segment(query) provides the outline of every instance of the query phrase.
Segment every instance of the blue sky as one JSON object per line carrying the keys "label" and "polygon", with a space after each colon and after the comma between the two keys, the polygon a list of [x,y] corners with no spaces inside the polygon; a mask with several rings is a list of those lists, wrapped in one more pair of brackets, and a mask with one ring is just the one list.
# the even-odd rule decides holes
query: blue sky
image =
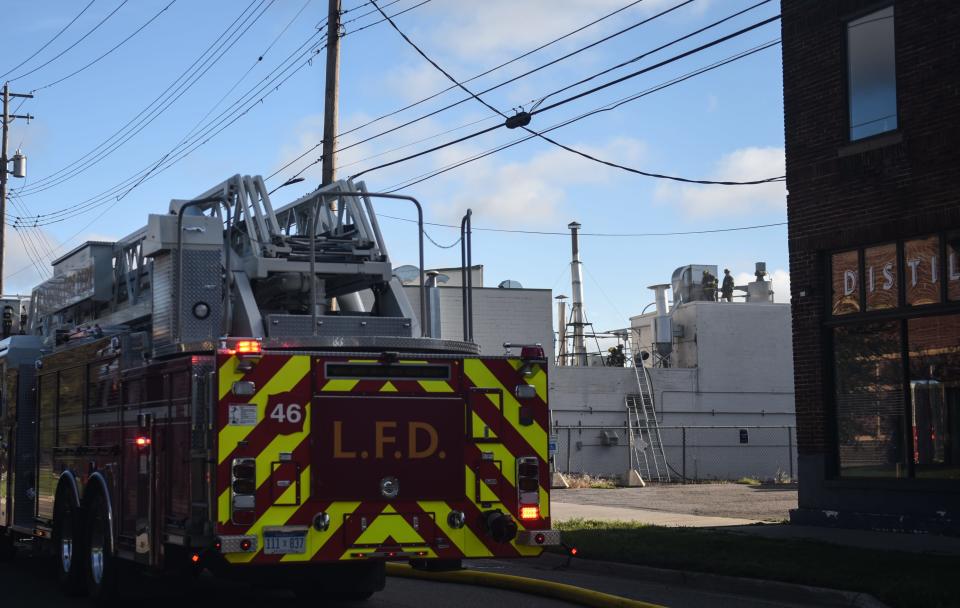
{"label": "blue sky", "polygon": [[[177,1],[122,47],[84,71],[56,85],[41,89],[103,54],[171,2],[159,0],[95,0],[88,10],[43,52],[10,74],[12,91],[37,93],[19,109],[37,118],[13,123],[11,148],[21,145],[29,158],[29,177],[11,183],[20,196],[8,206],[9,217],[70,209],[113,188],[162,159],[203,117],[214,118],[238,99],[249,99],[250,111],[170,168],[153,173],[117,202],[118,191],[93,208],[39,228],[7,229],[6,292],[27,292],[42,276],[29,259],[65,251],[85,239],[116,240],[145,224],[147,213],[165,213],[169,199],[193,197],[235,173],[269,175],[322,138],[324,60],[322,52],[283,83],[243,97],[297,48],[317,49],[327,4],[321,0],[256,0],[246,14],[247,1]],[[599,165],[534,139],[403,190],[424,202],[428,221],[454,224],[470,206],[476,227],[564,231],[571,219],[581,222],[584,232],[635,233],[702,230],[785,221],[785,189],[782,182],[757,186],[695,186],[657,180]],[[707,179],[747,180],[783,175],[781,49],[776,47],[550,133],[557,141],[606,159],[648,171]],[[773,273],[779,301],[788,301],[786,227],[706,235],[638,238],[582,238],[587,314],[599,330],[622,327],[653,298],[646,286],[667,281],[674,268],[690,263],[713,263],[739,274],[752,273],[753,261],[764,260]],[[628,0],[432,0],[397,17],[395,22],[440,65],[462,81],[628,4]],[[410,48],[386,22],[356,31],[380,18],[364,0],[343,0],[346,35],[342,42],[340,128],[344,131],[448,87],[449,82]],[[731,0],[694,0],[625,34],[482,97],[505,112],[692,31],[755,3]],[[507,279],[569,295],[569,238],[477,231],[473,258],[484,265],[487,286]],[[342,152],[342,177],[497,123],[489,110],[472,100],[416,124]],[[777,21],[728,42],[534,117],[531,127],[542,129],[779,37]],[[238,16],[252,15],[249,29],[182,95],[125,144],[101,146],[112,152],[76,175],[57,173],[88,154],[162,94]],[[90,0],[52,0],[43,4],[13,3],[7,8],[6,50],[0,72],[11,70],[67,24]],[[611,18],[468,85],[478,92],[683,2],[679,0],[645,0]],[[407,180],[517,138],[520,132],[501,129],[432,154],[362,176],[371,190],[387,190]],[[776,14],[778,2],[769,2],[698,36],[595,80],[600,84]],[[341,138],[343,147],[464,97],[456,90]],[[394,264],[416,263],[415,230],[410,223],[382,219]],[[319,164],[305,171],[307,181],[276,192],[276,207],[314,188],[319,180]],[[427,266],[459,265],[459,250],[427,246]],[[116,13],[73,49],[33,73],[18,78],[71,45],[116,8]],[[272,188],[319,156],[319,148],[267,183]],[[431,226],[430,235],[442,245],[456,241],[458,230]],[[377,204],[384,214],[415,217],[403,204],[386,201]],[[385,9],[391,14],[413,6],[421,0],[400,0]],[[586,84],[554,97],[550,102],[587,88]]]}

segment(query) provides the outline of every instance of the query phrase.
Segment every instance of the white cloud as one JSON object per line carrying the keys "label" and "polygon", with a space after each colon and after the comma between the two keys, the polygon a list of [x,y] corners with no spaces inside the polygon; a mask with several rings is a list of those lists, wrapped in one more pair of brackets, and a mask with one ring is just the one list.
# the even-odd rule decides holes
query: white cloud
{"label": "white cloud", "polygon": [[[784,182],[774,182],[756,185],[735,186],[680,184],[665,181],[659,185],[655,194],[656,200],[662,203],[677,204],[689,217],[709,217],[721,215],[741,215],[755,212],[784,211],[786,207],[786,188]],[[772,147],[749,147],[736,150],[724,156],[716,163],[715,168],[706,179],[721,181],[748,181],[783,175],[785,171],[784,148]]]}
{"label": "white cloud", "polygon": [[[486,225],[528,225],[548,223],[555,218],[567,196],[567,189],[580,185],[601,185],[608,182],[615,174],[613,169],[600,168],[593,162],[576,156],[564,150],[554,148],[534,155],[528,161],[500,163],[488,158],[475,163],[459,177],[449,180],[443,190],[453,193],[442,206],[434,206],[432,213],[440,222],[457,223],[468,208],[472,208],[476,219]],[[647,149],[642,142],[633,138],[618,137],[598,148],[580,144],[571,144],[571,146],[602,158],[614,158],[627,163],[641,163]],[[437,158],[440,164],[447,162],[442,158]],[[461,153],[456,153],[455,158],[461,158]]]}
{"label": "white cloud", "polygon": [[[437,43],[461,57],[475,60],[480,57],[486,60],[530,49],[580,27],[585,23],[623,6],[621,0],[526,0],[520,3],[513,0],[486,0],[482,2],[456,2],[450,4],[434,34]],[[649,15],[664,10],[674,3],[670,0],[648,0],[625,12],[621,16]],[[695,4],[694,13],[701,14],[706,9],[707,1]],[[674,14],[692,14],[682,9]],[[589,31],[585,36],[597,36]]]}

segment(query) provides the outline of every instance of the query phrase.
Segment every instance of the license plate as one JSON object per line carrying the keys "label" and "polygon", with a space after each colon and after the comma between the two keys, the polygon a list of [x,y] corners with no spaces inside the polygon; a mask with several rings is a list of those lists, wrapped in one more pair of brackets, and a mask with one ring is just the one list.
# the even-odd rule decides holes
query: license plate
{"label": "license plate", "polygon": [[306,532],[296,531],[292,532],[264,532],[264,543],[263,550],[265,554],[302,554],[306,552]]}

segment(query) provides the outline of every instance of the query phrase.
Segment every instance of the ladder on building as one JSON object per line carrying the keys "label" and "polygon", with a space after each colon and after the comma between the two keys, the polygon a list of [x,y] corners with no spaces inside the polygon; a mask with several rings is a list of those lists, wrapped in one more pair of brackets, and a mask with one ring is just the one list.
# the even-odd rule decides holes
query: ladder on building
{"label": "ladder on building", "polygon": [[670,472],[667,463],[659,424],[654,405],[653,393],[648,370],[641,365],[637,366],[636,361],[629,352],[629,343],[625,347],[629,361],[633,362],[633,366],[637,382],[638,392],[625,395],[625,402],[628,418],[629,440],[635,468],[644,482],[655,479],[659,482],[670,482]]}

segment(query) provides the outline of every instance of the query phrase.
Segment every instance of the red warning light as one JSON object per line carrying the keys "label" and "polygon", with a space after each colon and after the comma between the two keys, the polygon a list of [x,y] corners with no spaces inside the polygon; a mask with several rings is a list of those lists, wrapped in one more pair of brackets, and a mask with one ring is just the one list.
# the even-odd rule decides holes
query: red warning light
{"label": "red warning light", "polygon": [[200,557],[198,554],[194,553],[191,557],[191,561],[196,564],[197,563],[199,562],[200,558]]}
{"label": "red warning light", "polygon": [[241,550],[245,551],[249,551],[250,550],[252,546],[252,542],[248,539],[244,539],[240,541],[240,546]]}
{"label": "red warning light", "polygon": [[152,441],[150,437],[144,436],[139,436],[135,438],[135,444],[140,448],[145,448],[151,445]]}
{"label": "red warning light", "polygon": [[576,556],[578,553],[578,549],[575,547],[571,547],[569,550],[569,554],[572,556]]}

